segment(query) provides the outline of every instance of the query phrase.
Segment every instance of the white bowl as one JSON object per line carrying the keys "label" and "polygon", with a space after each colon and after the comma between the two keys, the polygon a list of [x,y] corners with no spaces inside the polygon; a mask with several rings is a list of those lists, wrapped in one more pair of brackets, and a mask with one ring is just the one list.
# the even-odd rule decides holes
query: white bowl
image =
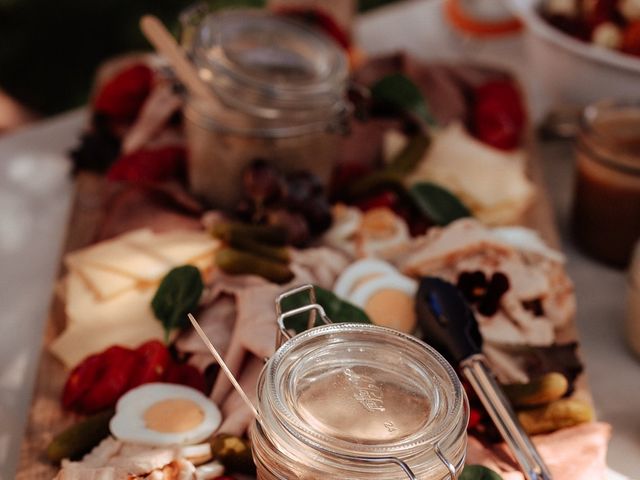
{"label": "white bowl", "polygon": [[569,105],[582,106],[603,98],[624,97],[640,98],[640,59],[578,40],[547,23],[539,14],[537,10],[542,0],[507,0],[507,4],[526,26],[526,45],[534,91],[539,103],[535,108],[542,113],[549,111],[550,107]]}

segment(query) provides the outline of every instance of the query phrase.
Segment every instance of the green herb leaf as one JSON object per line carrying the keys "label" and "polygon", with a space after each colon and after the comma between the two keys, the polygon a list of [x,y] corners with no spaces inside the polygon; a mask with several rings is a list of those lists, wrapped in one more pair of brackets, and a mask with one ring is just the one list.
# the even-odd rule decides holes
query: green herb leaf
{"label": "green herb leaf", "polygon": [[422,212],[431,220],[438,225],[444,226],[458,219],[472,216],[470,210],[452,193],[448,190],[440,186],[430,182],[422,182],[416,184],[411,187],[410,192],[411,197]]}
{"label": "green herb leaf", "polygon": [[155,316],[163,324],[165,331],[165,340],[167,340],[171,331],[185,326],[187,322],[186,314],[193,311],[197,308],[204,286],[200,272],[195,266],[185,265],[171,270],[163,279],[151,302],[151,306]]}
{"label": "green herb leaf", "polygon": [[479,465],[466,465],[463,471],[458,480],[502,480],[501,476],[492,470],[486,467]]}
{"label": "green herb leaf", "polygon": [[[314,285],[316,295],[317,303],[323,307],[327,316],[335,323],[359,323],[370,324],[372,323],[365,312],[359,308],[337,296],[333,292]],[[302,292],[285,299],[282,303],[282,311],[286,312],[309,304],[308,292]],[[300,333],[306,330],[309,318],[307,312],[287,319],[287,327],[296,331],[296,333]],[[322,325],[322,321],[318,317],[315,326]]]}
{"label": "green herb leaf", "polygon": [[383,78],[373,85],[371,89],[371,95],[374,102],[410,115],[416,118],[427,126],[437,126],[437,123],[431,113],[424,98],[415,83],[403,74],[392,74]]}

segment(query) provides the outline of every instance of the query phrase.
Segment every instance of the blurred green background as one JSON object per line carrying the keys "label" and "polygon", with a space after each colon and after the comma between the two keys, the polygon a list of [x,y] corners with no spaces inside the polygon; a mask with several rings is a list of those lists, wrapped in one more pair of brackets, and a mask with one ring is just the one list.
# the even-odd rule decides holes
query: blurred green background
{"label": "blurred green background", "polygon": [[[154,13],[169,25],[177,26],[177,13],[192,4],[191,0],[0,0],[0,88],[29,108],[45,115],[55,114],[86,103],[94,72],[99,64],[110,57],[123,52],[150,49],[139,30],[138,21],[144,13]],[[214,8],[233,6],[260,6],[265,0],[209,0]],[[395,0],[359,0],[359,11],[365,11]]]}

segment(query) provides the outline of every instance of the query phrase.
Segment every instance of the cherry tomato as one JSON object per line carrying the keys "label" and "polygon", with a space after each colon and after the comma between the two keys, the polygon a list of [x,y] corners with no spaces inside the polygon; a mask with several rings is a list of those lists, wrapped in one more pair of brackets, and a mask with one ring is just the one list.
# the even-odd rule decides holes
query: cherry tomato
{"label": "cherry tomato", "polygon": [[480,422],[482,418],[482,415],[480,411],[476,409],[472,408],[471,407],[469,418],[468,429],[472,429],[476,427]]}
{"label": "cherry tomato", "polygon": [[634,55],[640,56],[640,19],[628,25],[624,31],[623,42],[622,50],[626,53]]}
{"label": "cherry tomato", "polygon": [[138,347],[135,351],[137,358],[137,363],[131,374],[128,385],[128,390],[143,384],[148,383],[161,381],[165,374],[170,364],[171,360],[169,352],[166,346],[161,342],[157,340],[151,340]]}
{"label": "cherry tomato", "polygon": [[479,140],[491,146],[504,150],[516,149],[520,144],[525,124],[525,113],[520,94],[512,82],[505,80],[493,80],[482,85],[476,89],[474,97],[474,104],[471,121],[473,131]]}
{"label": "cherry tomato", "polygon": [[363,211],[367,211],[376,208],[387,208],[394,210],[398,204],[399,201],[398,196],[395,192],[387,190],[366,198],[357,202],[356,206]]}
{"label": "cherry tomato", "polygon": [[147,66],[143,64],[134,64],[122,70],[104,84],[94,99],[94,109],[116,121],[129,122],[134,120],[145,101],[151,89],[153,81],[153,71]]}

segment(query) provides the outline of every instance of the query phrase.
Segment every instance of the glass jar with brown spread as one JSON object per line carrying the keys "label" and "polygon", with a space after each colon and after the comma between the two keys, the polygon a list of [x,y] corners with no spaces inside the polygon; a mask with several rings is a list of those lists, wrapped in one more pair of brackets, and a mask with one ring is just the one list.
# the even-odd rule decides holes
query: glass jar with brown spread
{"label": "glass jar with brown spread", "polygon": [[187,26],[184,43],[198,69],[199,75],[214,91],[217,103],[189,100],[184,111],[186,136],[189,155],[189,181],[192,191],[220,207],[233,207],[239,198],[242,171],[253,160],[259,158],[272,162],[283,171],[309,170],[325,181],[329,178],[337,151],[338,133],[344,124],[346,115],[345,96],[348,72],[346,56],[341,48],[328,37],[290,19],[261,10],[229,10],[193,20],[186,16],[182,19]]}
{"label": "glass jar with brown spread", "polygon": [[250,432],[258,480],[320,479],[441,480],[457,478],[464,465],[467,441],[466,430],[469,412],[465,393],[453,368],[432,348],[411,336],[387,328],[371,325],[340,323],[317,327],[295,336],[282,345],[265,366],[258,383],[258,419]]}
{"label": "glass jar with brown spread", "polygon": [[627,294],[626,317],[626,321],[625,325],[627,341],[630,347],[640,359],[640,240],[636,245],[633,257],[628,274]]}
{"label": "glass jar with brown spread", "polygon": [[588,253],[596,258],[617,266],[628,265],[634,244],[640,237],[640,100],[634,101],[603,101],[587,107],[583,115],[581,128],[576,147],[577,170],[574,209],[574,232],[577,243]]}

